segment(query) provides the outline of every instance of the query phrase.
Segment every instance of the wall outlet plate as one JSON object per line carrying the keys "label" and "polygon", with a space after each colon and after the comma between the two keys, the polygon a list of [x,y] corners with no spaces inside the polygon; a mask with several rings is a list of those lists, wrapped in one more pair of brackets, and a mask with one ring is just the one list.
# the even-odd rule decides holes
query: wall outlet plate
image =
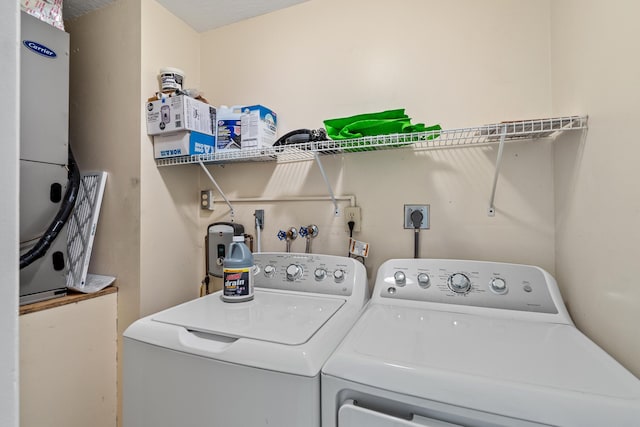
{"label": "wall outlet plate", "polygon": [[418,210],[422,213],[423,217],[419,229],[430,229],[430,216],[429,218],[430,205],[404,205],[404,229],[414,229],[413,221],[412,223],[411,219],[411,215],[413,211]]}
{"label": "wall outlet plate", "polygon": [[214,201],[213,190],[202,190],[200,193],[200,206],[202,210],[208,210],[213,211],[214,209]]}

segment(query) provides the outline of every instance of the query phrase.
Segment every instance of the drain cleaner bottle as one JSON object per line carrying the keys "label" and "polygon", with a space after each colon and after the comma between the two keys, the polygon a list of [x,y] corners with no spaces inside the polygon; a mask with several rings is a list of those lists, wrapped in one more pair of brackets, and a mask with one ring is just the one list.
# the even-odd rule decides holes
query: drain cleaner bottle
{"label": "drain cleaner bottle", "polygon": [[254,296],[253,271],[254,271],[254,259],[251,252],[244,242],[244,229],[240,225],[234,228],[234,234],[233,241],[230,246],[228,256],[226,256],[223,262],[223,279],[224,277],[222,300],[226,302],[239,302],[252,300]]}

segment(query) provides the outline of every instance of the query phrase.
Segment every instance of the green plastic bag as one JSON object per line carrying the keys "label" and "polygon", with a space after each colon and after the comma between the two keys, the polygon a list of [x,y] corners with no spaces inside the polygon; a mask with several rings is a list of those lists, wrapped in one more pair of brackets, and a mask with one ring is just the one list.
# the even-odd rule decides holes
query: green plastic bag
{"label": "green plastic bag", "polygon": [[[359,138],[370,136],[431,131],[436,131],[441,130],[440,124],[427,127],[423,123],[416,124],[412,124],[410,119],[405,113],[404,108],[374,113],[368,113],[342,118],[329,119],[324,121],[325,128],[329,137],[334,140],[343,140]],[[372,147],[362,148],[357,148],[357,145],[364,145],[364,142],[357,143],[353,146],[347,142],[345,151],[362,151],[376,149]],[[439,136],[439,132],[435,132],[426,139],[433,139]]]}

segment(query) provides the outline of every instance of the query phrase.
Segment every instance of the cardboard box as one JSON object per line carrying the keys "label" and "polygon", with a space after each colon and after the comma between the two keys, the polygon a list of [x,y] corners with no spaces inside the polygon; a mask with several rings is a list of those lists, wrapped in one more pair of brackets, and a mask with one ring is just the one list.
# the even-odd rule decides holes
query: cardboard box
{"label": "cardboard box", "polygon": [[215,149],[215,138],[214,136],[192,131],[183,131],[178,133],[158,135],[154,136],[154,154],[155,158],[162,158],[191,155],[209,154],[213,154]]}
{"label": "cardboard box", "polygon": [[147,120],[147,133],[150,135],[156,135],[174,133],[178,131],[194,131],[203,134],[215,136],[216,118],[216,109],[212,106],[184,95],[178,95],[149,102],[146,104]]}
{"label": "cardboard box", "polygon": [[241,149],[259,148],[271,146],[276,141],[277,125],[277,114],[268,108],[261,105],[242,107],[241,122]]}

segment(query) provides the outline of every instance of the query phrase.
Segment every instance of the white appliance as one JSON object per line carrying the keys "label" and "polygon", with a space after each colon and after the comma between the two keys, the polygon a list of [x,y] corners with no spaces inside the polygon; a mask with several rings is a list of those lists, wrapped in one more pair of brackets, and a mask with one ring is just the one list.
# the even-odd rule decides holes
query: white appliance
{"label": "white appliance", "polygon": [[323,427],[480,426],[640,426],[640,381],[575,328],[565,308],[555,281],[548,273],[537,267],[511,264],[458,260],[398,259],[385,262],[379,269],[371,301],[362,316],[322,369]]}
{"label": "white appliance", "polygon": [[287,427],[320,426],[320,368],[358,318],[368,298],[368,291],[365,267],[354,259],[328,255],[281,253],[253,254],[258,271],[255,277],[255,297],[251,301],[234,303],[222,302],[220,291],[135,321],[124,333],[123,390],[123,426],[128,427],[194,427],[209,426],[232,427],[268,426]]}
{"label": "white appliance", "polygon": [[[20,255],[27,253],[36,246],[56,216],[63,201],[68,181],[69,74],[69,34],[21,11],[20,81]],[[31,303],[65,295],[68,268],[67,229],[66,224],[60,230],[45,255],[20,270],[20,304]]]}

